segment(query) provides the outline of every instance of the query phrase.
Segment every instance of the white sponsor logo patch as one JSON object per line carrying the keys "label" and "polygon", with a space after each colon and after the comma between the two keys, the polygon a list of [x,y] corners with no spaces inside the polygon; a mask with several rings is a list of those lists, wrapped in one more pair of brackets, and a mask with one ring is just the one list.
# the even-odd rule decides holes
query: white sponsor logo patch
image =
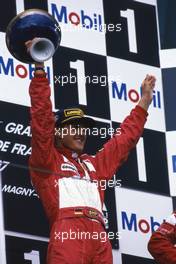
{"label": "white sponsor logo patch", "polygon": [[61,170],[64,171],[72,171],[77,172],[77,168],[73,165],[67,163],[63,163],[62,165],[61,163]]}

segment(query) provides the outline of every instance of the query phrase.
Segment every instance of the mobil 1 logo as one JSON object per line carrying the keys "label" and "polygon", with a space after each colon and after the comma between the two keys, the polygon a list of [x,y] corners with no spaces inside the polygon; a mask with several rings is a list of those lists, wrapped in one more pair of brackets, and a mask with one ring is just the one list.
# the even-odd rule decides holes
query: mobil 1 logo
{"label": "mobil 1 logo", "polygon": [[61,46],[58,53],[57,51],[53,59],[54,73],[55,102],[55,108],[63,108],[73,106],[80,106],[88,115],[95,116],[103,118],[110,119],[109,96],[108,90],[107,67],[106,57],[104,56],[94,54],[76,50],[62,47]]}
{"label": "mobil 1 logo", "polygon": [[[107,55],[114,57],[128,60],[145,64],[159,67],[158,40],[158,33],[156,15],[156,7],[152,5],[129,0],[104,0],[104,7],[106,28],[108,28],[106,36],[107,51]],[[113,25],[117,25],[119,22],[121,25],[121,30],[119,31],[113,30]],[[106,26],[109,25],[109,27]]]}

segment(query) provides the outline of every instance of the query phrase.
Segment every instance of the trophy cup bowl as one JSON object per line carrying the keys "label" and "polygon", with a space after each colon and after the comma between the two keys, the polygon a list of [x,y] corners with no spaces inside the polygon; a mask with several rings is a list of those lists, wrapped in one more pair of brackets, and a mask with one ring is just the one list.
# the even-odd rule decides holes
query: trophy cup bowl
{"label": "trophy cup bowl", "polygon": [[[60,44],[61,38],[61,31],[58,23],[55,18],[45,11],[40,9],[29,9],[19,14],[11,20],[7,27],[6,34],[6,44],[9,51],[12,55],[14,57],[20,61],[26,63],[42,62],[47,60],[53,56]],[[25,44],[28,40],[32,40],[32,45],[28,50]]]}

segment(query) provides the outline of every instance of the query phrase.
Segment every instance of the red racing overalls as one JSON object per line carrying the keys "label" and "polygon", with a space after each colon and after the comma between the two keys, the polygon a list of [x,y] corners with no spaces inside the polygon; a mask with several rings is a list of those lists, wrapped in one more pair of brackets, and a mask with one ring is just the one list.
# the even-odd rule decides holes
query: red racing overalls
{"label": "red racing overalls", "polygon": [[127,160],[128,155],[131,149],[134,148],[142,133],[147,116],[147,112],[139,106],[135,107],[121,125],[121,134],[115,134],[103,147],[95,156],[84,154],[77,158],[74,153],[68,149],[59,149],[55,147],[55,121],[50,98],[50,89],[48,80],[45,73],[41,74],[36,73],[31,82],[29,91],[31,99],[31,117],[32,139],[32,153],[29,162],[32,181],[35,188],[40,198],[51,226],[50,239],[48,248],[47,261],[48,264],[70,264],[68,263],[77,264],[112,264],[112,249],[108,237],[102,241],[102,236],[105,232],[103,225],[102,208],[104,197],[104,191],[99,188],[97,182],[111,179],[123,162]]}

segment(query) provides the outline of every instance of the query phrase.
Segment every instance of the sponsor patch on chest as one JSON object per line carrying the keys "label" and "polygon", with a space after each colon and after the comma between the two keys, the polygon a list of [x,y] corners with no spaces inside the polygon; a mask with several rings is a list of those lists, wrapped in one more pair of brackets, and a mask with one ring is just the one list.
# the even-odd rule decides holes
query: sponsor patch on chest
{"label": "sponsor patch on chest", "polygon": [[61,166],[61,170],[64,171],[70,171],[77,172],[77,168],[73,165],[66,163],[62,163]]}

